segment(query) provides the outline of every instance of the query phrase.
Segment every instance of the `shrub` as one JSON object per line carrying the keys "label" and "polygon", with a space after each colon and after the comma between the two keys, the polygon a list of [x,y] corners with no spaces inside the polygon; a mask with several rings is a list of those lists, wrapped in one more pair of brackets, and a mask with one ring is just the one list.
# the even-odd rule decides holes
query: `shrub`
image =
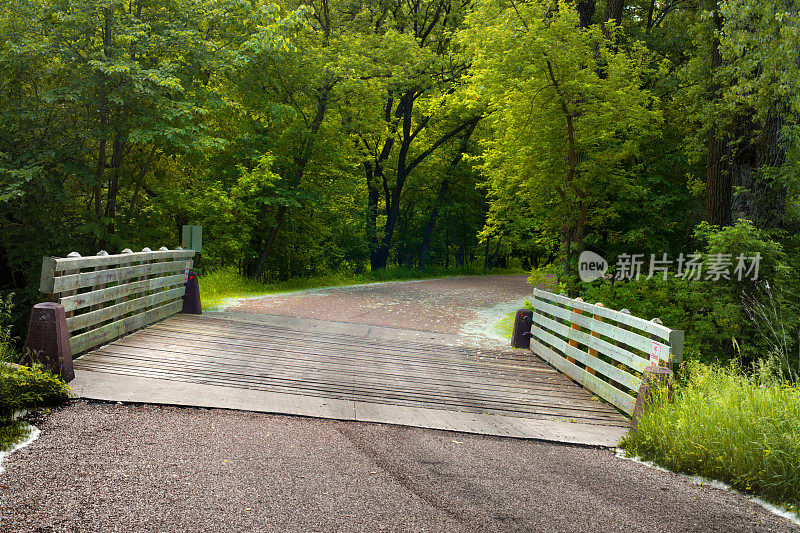
{"label": "shrub", "polygon": [[736,367],[707,366],[694,360],[683,365],[679,378],[682,383],[670,403],[663,394],[648,407],[639,419],[638,425],[622,443],[627,453],[652,461],[671,470],[725,481],[738,490],[763,496],[776,503],[800,509],[800,389],[776,379],[769,372],[757,372],[748,378]]}
{"label": "shrub", "polygon": [[12,365],[5,363],[0,363],[0,425],[9,422],[16,411],[60,404],[68,399],[69,388],[60,378],[46,371],[38,364],[29,367]]}
{"label": "shrub", "polygon": [[[757,253],[761,255],[758,282],[748,279],[694,280],[678,278],[671,275],[665,280],[658,274],[649,280],[644,277],[634,280],[614,283],[604,280],[582,285],[582,296],[589,302],[602,302],[607,306],[617,309],[626,308],[633,314],[648,319],[658,317],[670,328],[685,330],[685,359],[698,358],[706,362],[724,362],[732,358],[739,358],[748,365],[755,364],[759,357],[772,351],[773,339],[766,338],[763,326],[750,318],[745,301],[775,306],[783,311],[779,318],[784,330],[796,332],[798,297],[783,248],[765,232],[754,227],[750,221],[740,220],[735,225],[721,229],[704,223],[697,227],[695,237],[703,246],[703,254],[706,262],[711,254],[731,254],[734,264],[738,255],[752,256]],[[795,354],[795,335],[787,335],[784,352]],[[767,292],[774,301],[764,302]],[[763,286],[773,287],[770,291],[761,290]]]}

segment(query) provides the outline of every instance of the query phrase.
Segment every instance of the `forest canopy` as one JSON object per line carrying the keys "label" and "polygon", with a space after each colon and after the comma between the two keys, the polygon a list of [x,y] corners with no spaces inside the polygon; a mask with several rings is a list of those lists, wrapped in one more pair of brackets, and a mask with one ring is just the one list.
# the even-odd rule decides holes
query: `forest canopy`
{"label": "forest canopy", "polygon": [[[621,254],[655,255],[765,253],[764,277],[786,311],[787,347],[797,339],[796,267],[800,261],[798,194],[800,85],[800,4],[795,0],[325,0],[277,3],[261,0],[9,0],[0,4],[0,291],[14,291],[26,306],[34,301],[42,256],[178,245],[183,224],[204,226],[203,269],[231,268],[258,280],[280,280],[337,271],[360,272],[398,265],[410,268],[519,265],[527,269],[548,267],[567,290],[635,307],[635,300],[675,312],[672,327],[688,326],[698,333],[696,352],[734,354],[747,334],[742,293],[756,298],[757,285],[725,284],[671,286],[678,281],[584,284],[577,279],[578,258],[585,249],[602,254],[612,265]],[[633,298],[646,285],[647,298]]]}

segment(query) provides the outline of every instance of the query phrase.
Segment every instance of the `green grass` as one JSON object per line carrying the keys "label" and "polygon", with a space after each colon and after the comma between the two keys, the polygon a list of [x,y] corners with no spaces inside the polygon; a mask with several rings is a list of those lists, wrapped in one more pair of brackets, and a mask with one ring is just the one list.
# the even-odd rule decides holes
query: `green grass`
{"label": "green grass", "polygon": [[227,299],[263,295],[309,289],[381,282],[469,275],[525,274],[522,269],[495,269],[488,271],[474,268],[452,269],[431,268],[421,272],[415,269],[399,267],[391,267],[386,269],[358,274],[344,272],[315,277],[291,279],[283,282],[265,283],[242,276],[232,269],[222,269],[205,274],[199,279],[201,300],[204,309],[211,309],[220,305]]}
{"label": "green grass", "polygon": [[[492,327],[493,332],[509,340],[511,339],[513,332],[514,325],[516,317],[516,311],[513,311],[506,314],[498,321],[493,324]],[[524,307],[524,305],[520,303],[520,308]]]}
{"label": "green grass", "polygon": [[749,377],[732,368],[720,368],[689,362],[682,369],[682,385],[676,392],[671,403],[664,395],[650,406],[640,419],[637,428],[621,443],[627,453],[653,462],[671,470],[723,481],[740,491],[753,494],[798,512],[800,508],[800,388],[763,377]]}

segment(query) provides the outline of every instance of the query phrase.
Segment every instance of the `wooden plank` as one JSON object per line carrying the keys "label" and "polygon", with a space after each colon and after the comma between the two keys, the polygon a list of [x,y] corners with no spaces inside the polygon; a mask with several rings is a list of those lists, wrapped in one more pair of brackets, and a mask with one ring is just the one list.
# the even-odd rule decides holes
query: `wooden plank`
{"label": "wooden plank", "polygon": [[70,338],[70,344],[73,355],[81,353],[89,349],[114,339],[178,312],[182,311],[182,301],[178,300],[146,311],[105,325],[99,328]]}
{"label": "wooden plank", "polygon": [[601,312],[594,312],[592,318],[581,314],[577,314],[548,302],[534,299],[531,303],[533,308],[543,313],[549,314],[571,322],[615,341],[620,342],[634,349],[639,350],[646,354],[650,353],[653,342],[657,342],[661,347],[663,353],[668,355],[671,351],[669,344],[665,344],[636,333],[614,324],[603,322]]}
{"label": "wooden plank", "polygon": [[568,344],[561,339],[540,328],[536,328],[531,332],[542,343],[562,352],[567,356],[571,356],[577,361],[587,365],[587,372],[595,376],[595,371],[599,371],[602,375],[622,384],[632,390],[637,390],[641,383],[641,379],[598,358],[589,356],[588,354],[577,348]]}
{"label": "wooden plank", "polygon": [[126,253],[114,254],[101,257],[99,256],[78,257],[72,258],[50,258],[54,260],[53,270],[60,271],[75,269],[92,268],[99,266],[104,266],[113,267],[124,263],[155,260],[161,262],[180,259],[191,258],[195,256],[194,250],[179,250],[155,251],[149,251]]}
{"label": "wooden plank", "polygon": [[684,330],[671,330],[670,335],[669,342],[671,350],[671,355],[668,362],[671,369],[673,365],[682,362],[683,358],[684,336]]}
{"label": "wooden plank", "polygon": [[534,296],[542,299],[569,307],[577,307],[584,311],[595,312],[605,318],[609,318],[615,322],[627,325],[643,331],[646,333],[657,335],[661,340],[668,341],[670,329],[666,327],[655,324],[647,320],[631,315],[627,315],[608,308],[603,308],[599,310],[592,305],[585,302],[576,303],[573,299],[536,288],[534,291]]}
{"label": "wooden plank", "polygon": [[50,295],[54,294],[55,264],[55,257],[43,257],[40,279],[40,284],[39,288],[40,292]]}
{"label": "wooden plank", "polygon": [[133,294],[161,288],[170,288],[184,284],[184,277],[182,273],[176,275],[154,278],[138,282],[133,282],[96,291],[88,292],[68,297],[62,297],[60,301],[67,311],[72,311],[93,305],[113,300],[121,300]]}
{"label": "wooden plank", "polygon": [[181,286],[167,291],[158,292],[151,295],[127,301],[80,315],[67,319],[67,327],[68,331],[72,332],[96,325],[102,322],[116,318],[125,314],[183,297],[185,290],[185,286]]}
{"label": "wooden plank", "polygon": [[595,349],[604,355],[624,364],[633,369],[640,372],[647,366],[648,360],[618,346],[616,346],[600,338],[589,335],[583,332],[573,330],[549,318],[534,311],[533,314],[533,326],[532,331],[542,326],[552,331],[565,337],[569,335],[582,344]]}
{"label": "wooden plank", "polygon": [[536,338],[531,338],[531,346],[532,350],[566,375],[629,415],[632,414],[635,401],[633,397],[617,389],[568,361],[551,349],[541,343]]}
{"label": "wooden plank", "polygon": [[97,272],[87,272],[57,277],[55,278],[54,289],[58,293],[90,286],[101,283],[118,282],[127,278],[139,276],[139,277],[157,274],[171,274],[184,271],[186,261],[170,261],[164,262],[115,268]]}

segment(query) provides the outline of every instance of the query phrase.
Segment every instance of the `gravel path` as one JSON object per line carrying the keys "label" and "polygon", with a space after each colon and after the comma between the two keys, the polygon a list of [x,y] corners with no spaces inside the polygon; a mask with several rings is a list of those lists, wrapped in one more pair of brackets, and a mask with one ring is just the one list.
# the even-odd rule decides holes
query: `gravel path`
{"label": "gravel path", "polygon": [[610,451],[410,428],[228,411],[76,402],[51,414],[41,425],[42,437],[5,461],[6,471],[0,478],[0,532],[49,531],[473,531],[642,531],[650,533],[664,531],[788,531],[790,525],[740,496],[691,483],[680,477],[617,458]]}
{"label": "gravel path", "polygon": [[474,333],[488,322],[499,320],[506,313],[514,310],[533,293],[525,275],[507,275],[503,276],[477,276],[446,278],[418,281],[396,282],[321,289],[243,299],[226,308],[227,311],[257,313],[318,319],[455,334],[462,333]]}

